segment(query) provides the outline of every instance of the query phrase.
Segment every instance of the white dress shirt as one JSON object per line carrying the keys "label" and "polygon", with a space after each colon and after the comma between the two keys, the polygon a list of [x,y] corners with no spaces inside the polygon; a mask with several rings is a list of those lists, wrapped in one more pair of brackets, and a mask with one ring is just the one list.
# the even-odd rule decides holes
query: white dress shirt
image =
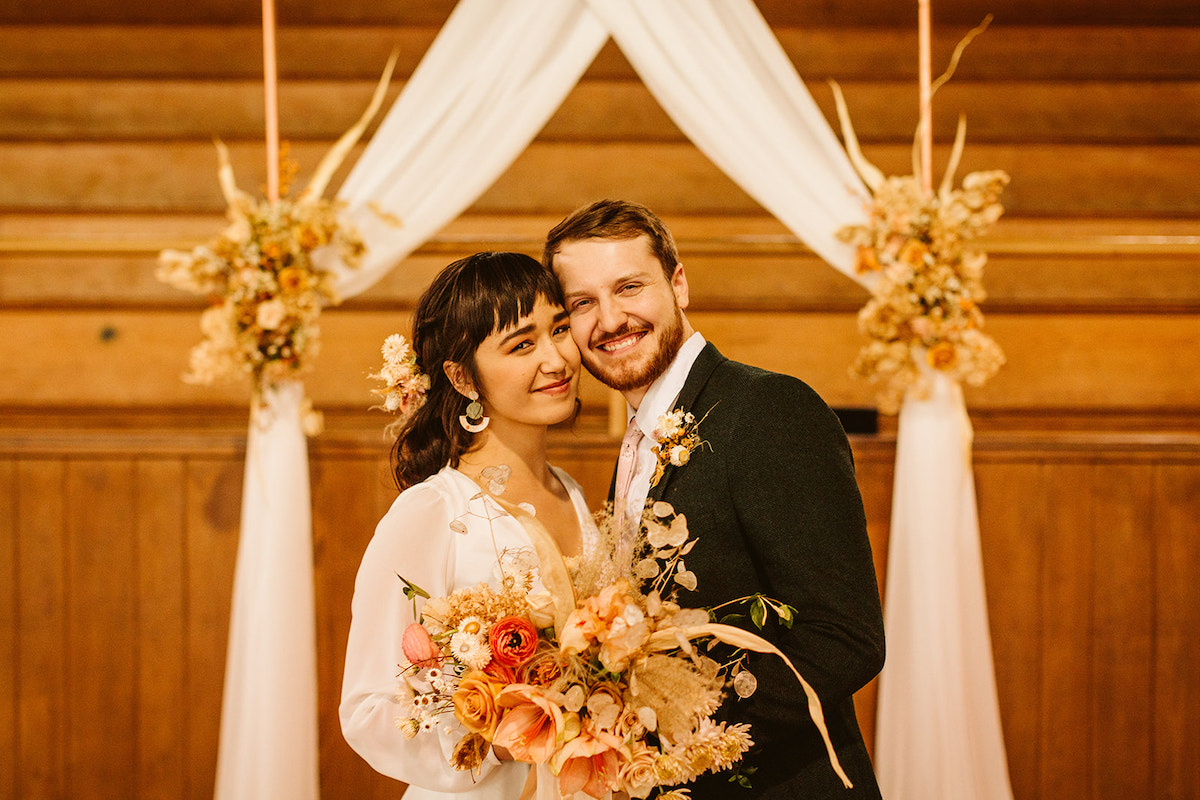
{"label": "white dress shirt", "polygon": [[627,513],[630,519],[639,519],[650,490],[650,481],[654,473],[657,459],[651,449],[656,443],[652,436],[657,426],[659,417],[674,410],[674,405],[698,356],[706,344],[704,337],[697,331],[684,342],[668,369],[650,385],[637,409],[627,404],[627,420],[636,418],[636,423],[643,433],[638,449],[632,481],[627,496]]}

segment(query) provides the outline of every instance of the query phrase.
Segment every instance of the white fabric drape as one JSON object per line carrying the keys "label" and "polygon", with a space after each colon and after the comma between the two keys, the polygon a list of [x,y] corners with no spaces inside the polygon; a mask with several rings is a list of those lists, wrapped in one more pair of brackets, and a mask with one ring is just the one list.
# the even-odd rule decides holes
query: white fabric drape
{"label": "white fabric drape", "polygon": [[604,24],[655,98],[678,126],[709,159],[833,267],[855,279],[852,248],[836,239],[835,233],[841,226],[862,220],[865,189],[827,122],[752,0],[590,0],[589,5]]}
{"label": "white fabric drape", "polygon": [[[366,290],[481,195],[526,147],[590,64],[610,33],[667,113],[713,162],[827,262],[855,280],[851,249],[833,236],[840,227],[862,221],[865,192],[841,147],[752,0],[461,0],[338,193],[369,248],[363,267],[340,277],[338,290],[346,298]],[[995,696],[970,461],[970,437],[961,393],[955,388],[930,406],[906,400],[899,437],[885,613],[890,654],[880,685],[876,754],[884,796],[894,800],[1007,800],[1011,797]],[[277,797],[312,800],[317,796],[315,658],[308,472],[298,402],[292,408],[289,389],[271,400],[275,413],[265,431],[251,426],[218,766],[217,800]],[[923,479],[946,468],[963,477],[949,484]],[[936,590],[940,603],[921,602]],[[936,453],[922,443],[943,442]],[[289,680],[286,695],[274,685]]]}
{"label": "white fabric drape", "polygon": [[[539,0],[461,0],[338,193],[369,246],[362,270],[344,276],[339,288],[347,298],[370,287],[414,249],[457,216],[488,189],[526,147],[574,87],[608,37],[582,3]],[[382,220],[373,208],[398,217],[403,225],[397,229]]]}
{"label": "white fabric drape", "polygon": [[878,694],[875,765],[884,796],[892,800],[952,799],[1008,800],[1012,798],[996,693],[970,451],[973,436],[959,384],[929,368],[925,372],[933,386],[928,397],[906,396],[899,418],[885,609],[888,655]]}
{"label": "white fabric drape", "polygon": [[290,381],[265,392],[261,411],[252,411],[245,460],[240,536],[235,573],[215,790],[216,800],[239,800],[251,798],[316,798],[318,789],[316,700],[317,694],[313,565],[311,543],[311,508],[306,439],[301,427],[302,384]]}

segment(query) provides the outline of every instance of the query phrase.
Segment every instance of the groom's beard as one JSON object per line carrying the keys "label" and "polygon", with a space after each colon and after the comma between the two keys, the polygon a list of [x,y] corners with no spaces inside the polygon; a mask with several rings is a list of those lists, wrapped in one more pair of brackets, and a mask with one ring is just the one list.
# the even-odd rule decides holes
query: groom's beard
{"label": "groom's beard", "polygon": [[[582,354],[584,365],[591,374],[607,386],[622,392],[649,386],[669,368],[683,343],[682,311],[676,306],[674,314],[666,326],[653,329],[648,335],[657,337],[657,347],[653,353],[627,363],[602,366],[595,362],[589,349]],[[636,329],[627,325],[605,338],[615,338]]]}

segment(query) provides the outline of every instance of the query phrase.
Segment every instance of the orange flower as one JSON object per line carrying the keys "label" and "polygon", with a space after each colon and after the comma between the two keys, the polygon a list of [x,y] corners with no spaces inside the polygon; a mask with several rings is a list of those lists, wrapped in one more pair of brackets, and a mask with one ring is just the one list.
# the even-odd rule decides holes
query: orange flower
{"label": "orange flower", "polygon": [[898,260],[914,269],[921,267],[926,263],[926,258],[930,253],[929,247],[925,244],[915,239],[909,239],[902,246],[898,255]]}
{"label": "orange flower", "polygon": [[499,665],[514,668],[519,667],[533,655],[538,643],[538,634],[531,622],[522,617],[510,616],[502,619],[493,625],[489,633],[489,643],[494,659]]}
{"label": "orange flower", "polygon": [[605,623],[588,604],[593,598],[589,598],[584,605],[577,608],[570,613],[559,636],[560,652],[565,654],[581,652],[587,649],[590,645],[605,628]]}
{"label": "orange flower", "polygon": [[565,744],[555,756],[553,767],[557,767],[559,792],[565,797],[580,791],[594,798],[601,798],[608,792],[617,788],[622,763],[629,755],[620,740],[615,737],[601,733],[594,734],[585,730],[578,736]]}
{"label": "orange flower", "polygon": [[869,272],[878,271],[882,268],[877,258],[875,248],[865,245],[857,247],[856,270],[859,274]]}
{"label": "orange flower", "polygon": [[497,706],[497,697],[506,684],[482,671],[474,670],[469,672],[461,679],[457,690],[453,693],[452,698],[456,717],[469,732],[482,736],[486,741],[491,741],[500,717],[500,711]]}
{"label": "orange flower", "polygon": [[946,370],[953,367],[957,359],[957,354],[954,345],[948,342],[940,342],[928,350],[926,356],[927,361],[931,367],[941,370]]}
{"label": "orange flower", "polygon": [[426,629],[419,623],[414,622],[409,625],[404,632],[402,639],[402,648],[405,656],[411,664],[419,668],[435,666],[443,661],[443,655]]}
{"label": "orange flower", "polygon": [[514,684],[504,688],[495,699],[499,709],[506,709],[494,732],[493,743],[508,750],[516,760],[540,764],[546,763],[552,754],[557,740],[563,729],[563,717],[561,709],[536,687],[525,684]]}
{"label": "orange flower", "polygon": [[300,288],[304,282],[304,274],[298,269],[290,267],[281,270],[277,278],[280,286],[285,291],[294,291]]}
{"label": "orange flower", "polygon": [[564,665],[559,656],[557,649],[550,644],[540,645],[533,656],[523,665],[521,672],[521,678],[524,683],[540,686],[548,686],[558,679],[564,672]]}

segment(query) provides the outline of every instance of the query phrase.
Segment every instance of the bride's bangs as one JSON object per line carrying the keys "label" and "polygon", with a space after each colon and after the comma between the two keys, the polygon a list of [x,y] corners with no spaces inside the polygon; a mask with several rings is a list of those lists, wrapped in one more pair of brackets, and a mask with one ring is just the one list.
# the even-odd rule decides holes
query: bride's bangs
{"label": "bride's bangs", "polygon": [[552,273],[531,257],[517,253],[487,253],[474,256],[474,270],[469,291],[463,293],[470,304],[471,332],[476,345],[492,333],[516,326],[521,319],[532,313],[539,297],[552,304],[562,306],[564,302],[560,286]]}

